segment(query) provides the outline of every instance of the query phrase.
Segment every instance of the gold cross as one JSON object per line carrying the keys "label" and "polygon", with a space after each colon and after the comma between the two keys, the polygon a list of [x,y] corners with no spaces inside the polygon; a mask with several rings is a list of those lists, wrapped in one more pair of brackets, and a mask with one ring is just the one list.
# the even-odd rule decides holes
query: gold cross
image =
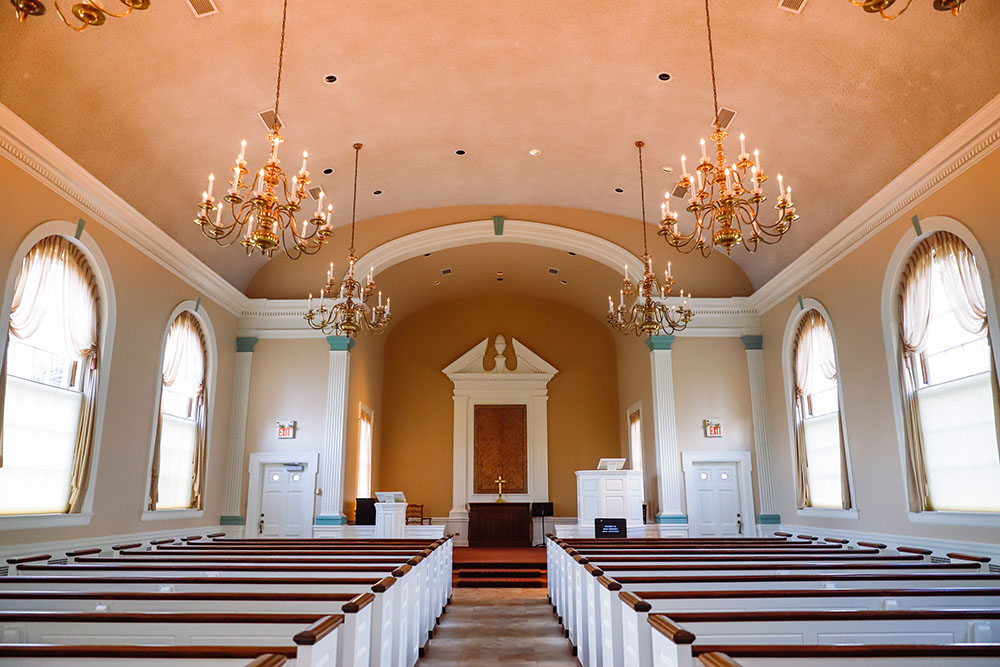
{"label": "gold cross", "polygon": [[507,481],[503,479],[502,474],[493,482],[498,485],[498,497],[496,502],[500,503],[505,501],[502,498],[503,484],[507,483]]}

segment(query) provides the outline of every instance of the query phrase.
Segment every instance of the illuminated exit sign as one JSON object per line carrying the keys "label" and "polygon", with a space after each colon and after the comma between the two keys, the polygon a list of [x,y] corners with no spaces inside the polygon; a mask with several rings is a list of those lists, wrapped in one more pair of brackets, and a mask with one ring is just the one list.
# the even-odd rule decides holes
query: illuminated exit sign
{"label": "illuminated exit sign", "polygon": [[293,419],[289,421],[280,421],[276,422],[277,428],[277,439],[295,439],[295,433],[296,423]]}

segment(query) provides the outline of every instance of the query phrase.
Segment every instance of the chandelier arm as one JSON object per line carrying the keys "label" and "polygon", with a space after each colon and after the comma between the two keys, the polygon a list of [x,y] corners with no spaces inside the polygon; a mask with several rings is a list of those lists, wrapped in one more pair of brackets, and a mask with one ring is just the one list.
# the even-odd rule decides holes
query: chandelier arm
{"label": "chandelier arm", "polygon": [[58,16],[66,26],[77,32],[83,32],[88,27],[88,23],[82,22],[77,25],[67,19],[60,7],[58,0],[55,0],[54,5]]}
{"label": "chandelier arm", "polygon": [[124,13],[116,13],[108,10],[100,3],[96,0],[89,0],[89,3],[105,14],[115,18],[124,18],[130,15],[134,8],[134,0],[123,0],[123,4],[126,4],[128,8]]}

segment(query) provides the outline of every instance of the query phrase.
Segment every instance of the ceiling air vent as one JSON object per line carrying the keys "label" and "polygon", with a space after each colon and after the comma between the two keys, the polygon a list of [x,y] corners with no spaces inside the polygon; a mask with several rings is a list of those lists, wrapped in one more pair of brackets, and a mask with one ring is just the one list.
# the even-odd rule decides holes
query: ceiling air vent
{"label": "ceiling air vent", "polygon": [[218,8],[213,0],[186,0],[189,7],[194,14],[196,18],[200,18],[219,13]]}
{"label": "ceiling air vent", "polygon": [[547,273],[551,275],[558,275],[559,271],[559,269],[551,267],[547,269]]}
{"label": "ceiling air vent", "polygon": [[727,129],[737,112],[729,108],[724,107],[720,107],[718,113],[719,126],[724,130]]}
{"label": "ceiling air vent", "polygon": [[777,7],[797,14],[801,13],[808,0],[779,0]]}
{"label": "ceiling air vent", "polygon": [[[259,112],[259,116],[266,128],[270,130],[273,127],[275,118],[275,113],[274,109],[268,109],[263,111]],[[278,121],[279,127],[283,126],[279,116]]]}
{"label": "ceiling air vent", "polygon": [[453,270],[450,266],[441,270],[441,274],[446,276],[452,274]]}
{"label": "ceiling air vent", "polygon": [[310,197],[314,200],[318,201],[323,194],[323,188],[320,186],[314,186],[309,188],[308,192]]}
{"label": "ceiling air vent", "polygon": [[671,193],[671,196],[677,198],[684,199],[687,191],[684,187],[678,184],[676,185]]}

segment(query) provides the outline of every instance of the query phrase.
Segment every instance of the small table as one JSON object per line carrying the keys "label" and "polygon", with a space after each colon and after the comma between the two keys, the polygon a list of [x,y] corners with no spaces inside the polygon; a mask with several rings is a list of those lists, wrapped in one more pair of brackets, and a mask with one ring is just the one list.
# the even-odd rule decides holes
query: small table
{"label": "small table", "polygon": [[511,503],[469,503],[469,547],[531,547],[531,519],[530,503],[509,502]]}

